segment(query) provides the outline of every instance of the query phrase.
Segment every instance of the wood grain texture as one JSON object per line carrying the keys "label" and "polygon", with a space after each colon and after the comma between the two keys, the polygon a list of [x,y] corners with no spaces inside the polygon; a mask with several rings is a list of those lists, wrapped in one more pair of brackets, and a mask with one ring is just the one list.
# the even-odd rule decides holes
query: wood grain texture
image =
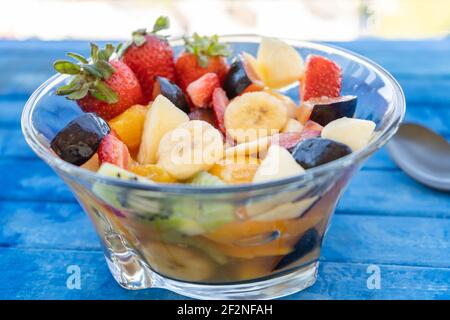
{"label": "wood grain texture", "polygon": [[[27,299],[31,297],[37,299],[186,299],[181,296],[163,289],[155,289],[136,291],[128,291],[121,288],[113,279],[105,263],[102,252],[59,250],[41,250],[13,248],[2,248],[0,252],[2,259],[0,266],[0,298],[7,299]],[[381,289],[367,289],[368,268],[369,264],[359,263],[341,263],[322,261],[319,270],[319,275],[315,285],[302,292],[291,295],[287,299],[440,299],[449,299],[449,286],[447,281],[450,274],[449,268],[429,268],[378,264],[381,275]],[[67,266],[76,265],[80,267],[81,281],[81,288],[71,290],[66,287],[67,276]]]}
{"label": "wood grain texture", "polygon": [[[52,74],[51,64],[53,60],[63,57],[67,49],[86,54],[88,46],[86,41],[46,42],[32,40],[23,42],[0,40],[0,167],[2,173],[2,187],[0,193],[0,299],[179,299],[184,298],[163,289],[127,291],[119,287],[111,277],[92,224],[76,202],[68,189],[52,170],[36,157],[25,143],[20,130],[20,117],[22,108],[32,91]],[[311,289],[288,297],[293,299],[450,299],[450,195],[425,188],[406,176],[390,159],[384,148],[367,161],[362,170],[353,179],[338,206],[323,247],[318,281]],[[421,123],[450,138],[450,40],[392,42],[367,39],[359,41],[335,44],[366,56],[380,64],[392,73],[403,87],[407,100],[406,121]],[[82,272],[82,290],[70,290],[66,288],[67,270],[68,265],[79,265]],[[373,263],[381,268],[381,290],[371,290],[366,287],[367,269]]]}

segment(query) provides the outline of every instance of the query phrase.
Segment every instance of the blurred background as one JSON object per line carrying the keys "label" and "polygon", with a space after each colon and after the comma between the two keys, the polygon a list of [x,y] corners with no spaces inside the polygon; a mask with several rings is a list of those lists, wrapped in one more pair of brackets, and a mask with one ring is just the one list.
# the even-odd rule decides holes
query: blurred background
{"label": "blurred background", "polygon": [[172,19],[172,37],[196,31],[200,33],[252,33],[306,39],[335,41],[350,40],[363,36],[382,37],[400,39],[435,38],[446,36],[450,29],[450,0],[444,0],[262,0],[87,0],[16,0],[12,1],[0,1],[0,39],[20,39],[37,38],[47,40],[72,39],[126,39],[131,31],[144,26],[151,26],[155,18],[160,15],[167,15]]}

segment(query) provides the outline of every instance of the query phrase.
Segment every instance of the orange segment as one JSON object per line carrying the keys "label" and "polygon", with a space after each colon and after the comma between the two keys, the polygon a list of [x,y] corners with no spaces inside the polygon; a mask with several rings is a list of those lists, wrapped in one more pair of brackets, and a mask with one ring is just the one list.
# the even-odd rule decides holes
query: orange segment
{"label": "orange segment", "polygon": [[312,108],[309,106],[304,104],[299,107],[301,108],[297,108],[295,114],[296,117],[299,122],[304,125],[308,121],[310,117],[312,112]]}
{"label": "orange segment", "polygon": [[254,175],[259,166],[260,160],[256,158],[252,157],[242,156],[237,156],[235,157],[227,158],[223,159],[218,162],[211,168],[209,172],[214,175],[222,179],[225,183],[232,184],[251,183]]}
{"label": "orange segment", "polygon": [[145,117],[147,110],[147,106],[139,105],[134,105],[122,113],[111,120],[109,122],[110,127],[115,131],[120,138],[127,146],[130,150],[132,152],[138,149],[141,141],[141,139]]}
{"label": "orange segment", "polygon": [[320,210],[313,210],[300,218],[295,219],[268,221],[257,221],[253,220],[239,221],[233,221],[222,226],[222,227],[204,235],[205,237],[218,243],[227,244],[235,243],[243,239],[245,239],[260,235],[269,234],[273,232],[280,232],[280,238],[285,243],[291,243],[290,239],[294,238],[304,233],[304,232],[318,223],[324,218],[324,213]]}
{"label": "orange segment", "polygon": [[147,178],[155,182],[164,183],[173,183],[177,182],[177,180],[161,167],[157,165],[148,164],[146,165],[134,164],[136,165],[131,166],[130,171],[140,176],[146,177]]}
{"label": "orange segment", "polygon": [[280,256],[285,255],[291,252],[292,248],[290,246],[284,245],[278,241],[273,241],[263,245],[245,246],[230,244],[217,244],[217,248],[223,253],[228,256],[247,259],[251,259],[257,257]]}

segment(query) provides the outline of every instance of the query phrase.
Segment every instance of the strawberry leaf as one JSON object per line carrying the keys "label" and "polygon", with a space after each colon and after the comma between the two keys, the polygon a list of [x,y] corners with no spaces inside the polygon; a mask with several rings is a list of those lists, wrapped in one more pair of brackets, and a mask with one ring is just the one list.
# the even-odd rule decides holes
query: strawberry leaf
{"label": "strawberry leaf", "polygon": [[109,60],[111,56],[114,52],[114,46],[113,48],[112,44],[108,44],[104,47],[106,48],[99,51],[98,52],[98,61],[109,61]]}
{"label": "strawberry leaf", "polygon": [[102,50],[95,44],[91,42],[91,62],[80,54],[71,52],[66,55],[82,63],[78,64],[64,60],[59,60],[55,61],[54,66],[55,70],[63,74],[68,74],[75,75],[68,84],[60,87],[56,90],[56,94],[65,96],[69,99],[74,100],[82,99],[90,93],[95,97],[102,101],[110,103],[114,103],[118,101],[118,95],[102,80],[108,80],[116,70],[109,62],[109,60],[116,50],[112,44],[107,44]]}
{"label": "strawberry leaf", "polygon": [[54,69],[58,72],[62,74],[66,74],[75,75],[80,73],[81,72],[81,68],[79,65],[69,61],[65,60],[56,60],[53,65]]}
{"label": "strawberry leaf", "polygon": [[220,43],[218,35],[214,35],[210,37],[204,36],[194,33],[191,38],[184,37],[185,47],[185,51],[189,53],[193,54],[197,57],[199,65],[203,67],[207,66],[205,59],[212,57],[220,56],[227,57],[231,54],[231,52],[226,44]]}
{"label": "strawberry leaf", "polygon": [[102,73],[102,78],[106,80],[110,78],[111,76],[115,71],[114,67],[109,63],[105,61],[101,60],[98,60],[96,64],[97,69]]}
{"label": "strawberry leaf", "polygon": [[94,63],[97,61],[98,54],[99,48],[96,44],[92,43],[90,43],[91,49],[90,55]]}
{"label": "strawberry leaf", "polygon": [[153,33],[157,34],[156,33],[162,30],[168,29],[170,26],[170,21],[168,17],[164,16],[159,16],[161,17],[158,17],[154,24],[152,32]]}
{"label": "strawberry leaf", "polygon": [[77,60],[82,63],[87,64],[89,63],[88,60],[81,55],[77,53],[70,52],[66,54],[68,55],[66,56],[68,56],[76,60]]}
{"label": "strawberry leaf", "polygon": [[95,78],[103,78],[103,74],[102,73],[99,69],[95,64],[86,64],[84,65],[83,66],[83,70],[87,72],[89,74]]}
{"label": "strawberry leaf", "polygon": [[99,99],[106,102],[110,104],[118,102],[118,97],[117,93],[112,90],[109,86],[102,81],[97,80],[94,84],[94,92],[99,95]]}
{"label": "strawberry leaf", "polygon": [[86,83],[82,85],[80,89],[73,92],[67,96],[68,99],[73,100],[78,100],[84,98],[88,93],[89,88],[89,84]]}

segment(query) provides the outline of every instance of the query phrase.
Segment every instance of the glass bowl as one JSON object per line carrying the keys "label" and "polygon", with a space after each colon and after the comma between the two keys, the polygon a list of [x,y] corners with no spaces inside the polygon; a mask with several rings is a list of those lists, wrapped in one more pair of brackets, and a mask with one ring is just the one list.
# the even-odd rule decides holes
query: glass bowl
{"label": "glass bowl", "polygon": [[[27,142],[37,155],[41,158],[66,182],[85,211],[90,217],[100,238],[108,266],[117,282],[126,289],[165,288],[189,297],[208,299],[266,299],[284,296],[307,288],[315,282],[323,239],[336,205],[350,179],[368,157],[387,142],[397,130],[405,112],[405,100],[401,88],[391,75],[370,60],[345,50],[322,44],[293,40],[285,40],[299,51],[304,58],[309,54],[319,54],[337,62],[343,69],[343,82],[342,95],[358,95],[357,118],[373,120],[377,125],[375,136],[366,147],[343,158],[309,170],[304,174],[280,180],[256,184],[201,187],[179,184],[152,185],[106,177],[62,161],[49,148],[49,142],[60,129],[82,112],[75,103],[55,95],[55,89],[67,81],[67,76],[57,75],[50,78],[35,91],[26,104],[22,116],[22,128]],[[236,52],[245,51],[255,55],[261,37],[253,35],[232,35],[220,37]],[[299,99],[298,86],[283,90],[294,99]],[[171,41],[177,54],[181,49],[182,39]]]}

